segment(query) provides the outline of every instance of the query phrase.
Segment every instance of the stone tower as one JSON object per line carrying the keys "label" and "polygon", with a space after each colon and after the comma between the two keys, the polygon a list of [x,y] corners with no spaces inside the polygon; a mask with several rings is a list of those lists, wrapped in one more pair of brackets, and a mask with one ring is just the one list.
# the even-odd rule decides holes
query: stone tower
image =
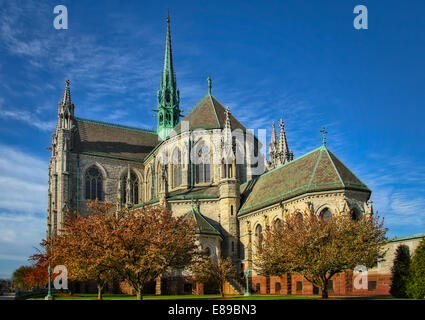
{"label": "stone tower", "polygon": [[60,230],[63,222],[65,212],[70,208],[72,196],[71,175],[72,171],[70,167],[71,160],[70,155],[73,140],[72,137],[75,129],[74,120],[74,105],[71,100],[70,85],[69,80],[66,80],[64,93],[62,99],[58,105],[58,119],[56,129],[52,136],[51,157],[49,167],[48,213],[48,226],[47,237],[54,235]]}
{"label": "stone tower", "polygon": [[167,23],[166,42],[164,62],[163,71],[161,77],[160,89],[158,91],[157,95],[158,109],[155,110],[157,117],[157,133],[160,139],[164,140],[178,123],[181,115],[181,111],[179,107],[179,91],[177,88],[176,77],[173,66],[170,26],[170,18],[167,14]]}
{"label": "stone tower", "polygon": [[222,253],[224,257],[230,257],[238,269],[239,265],[239,228],[237,215],[240,205],[240,185],[236,175],[236,148],[233,142],[230,119],[230,113],[229,108],[226,108],[226,119],[222,137],[222,160],[220,174],[220,179],[218,184],[219,188],[219,199],[220,221],[225,233],[223,244]]}

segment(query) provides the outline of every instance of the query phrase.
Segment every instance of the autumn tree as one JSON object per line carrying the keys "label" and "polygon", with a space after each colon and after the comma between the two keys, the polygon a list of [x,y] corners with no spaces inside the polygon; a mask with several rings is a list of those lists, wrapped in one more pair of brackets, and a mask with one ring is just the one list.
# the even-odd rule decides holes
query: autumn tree
{"label": "autumn tree", "polygon": [[46,245],[51,255],[51,261],[53,265],[57,265],[61,264],[66,266],[69,280],[80,281],[94,280],[96,282],[99,301],[103,296],[103,290],[106,283],[114,278],[114,269],[112,265],[110,252],[111,240],[108,233],[110,225],[116,224],[114,213],[112,210],[113,205],[109,203],[100,203],[96,200],[88,203],[89,216],[84,216],[76,212],[67,212],[62,230],[60,230],[59,234],[49,240]]}
{"label": "autumn tree", "polygon": [[163,274],[170,269],[182,269],[190,264],[197,248],[194,222],[182,217],[174,217],[170,211],[164,208],[141,208],[133,210],[122,210],[108,226],[106,233],[110,239],[110,247],[108,251],[114,266],[114,270],[135,290],[138,300],[142,300],[145,286]]}
{"label": "autumn tree", "polygon": [[262,243],[261,248],[257,247],[257,254],[254,262],[258,272],[265,275],[281,275],[285,273],[299,273],[307,280],[322,290],[322,298],[328,298],[328,290],[329,280],[336,274],[346,270],[352,270],[358,265],[363,265],[371,268],[377,261],[383,257],[382,244],[385,239],[386,229],[383,229],[383,221],[379,221],[378,217],[367,216],[354,220],[349,213],[342,213],[329,219],[323,219],[316,215],[307,213],[303,218],[296,214],[286,217],[285,222],[266,230]]}
{"label": "autumn tree", "polygon": [[409,247],[405,245],[399,245],[396,250],[395,257],[391,271],[392,273],[392,280],[391,285],[390,292],[393,297],[400,298],[407,298],[406,287],[409,275],[409,270],[411,259],[409,249]]}
{"label": "autumn tree", "polygon": [[196,260],[191,267],[194,277],[198,281],[205,284],[210,283],[215,285],[218,287],[220,295],[224,297],[223,287],[225,282],[236,278],[236,271],[230,258],[212,257],[206,254],[201,254]]}
{"label": "autumn tree", "polygon": [[32,262],[31,268],[26,274],[24,281],[29,287],[41,288],[46,286],[48,282],[48,258],[46,254],[42,252],[39,252],[31,256],[27,259]]}
{"label": "autumn tree", "polygon": [[409,270],[409,276],[406,290],[407,294],[410,298],[419,299],[425,299],[425,239],[422,239],[419,245],[416,249],[411,262]]}

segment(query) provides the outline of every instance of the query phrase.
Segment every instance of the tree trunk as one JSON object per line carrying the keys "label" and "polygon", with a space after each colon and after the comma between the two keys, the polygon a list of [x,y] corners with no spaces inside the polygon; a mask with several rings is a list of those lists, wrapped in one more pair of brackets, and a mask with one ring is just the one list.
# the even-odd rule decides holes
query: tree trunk
{"label": "tree trunk", "polygon": [[326,281],[322,290],[322,299],[328,299],[328,282]]}
{"label": "tree trunk", "polygon": [[224,299],[223,285],[222,281],[219,286],[219,292],[222,298],[223,297]]}
{"label": "tree trunk", "polygon": [[102,293],[103,295],[103,284],[99,283],[97,283],[98,299],[98,300],[102,300],[103,298]]}
{"label": "tree trunk", "polygon": [[137,289],[136,292],[136,300],[143,300],[143,289],[141,288],[139,289]]}

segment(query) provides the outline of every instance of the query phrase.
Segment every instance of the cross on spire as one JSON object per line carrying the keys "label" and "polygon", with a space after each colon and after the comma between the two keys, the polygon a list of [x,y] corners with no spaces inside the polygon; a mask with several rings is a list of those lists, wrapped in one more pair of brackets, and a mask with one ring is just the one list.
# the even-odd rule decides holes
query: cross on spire
{"label": "cross on spire", "polygon": [[322,134],[322,142],[325,147],[326,145],[326,134],[328,134],[328,133],[325,128],[324,126],[320,131]]}
{"label": "cross on spire", "polygon": [[208,94],[211,95],[212,87],[212,81],[210,77],[208,76],[207,80],[208,82]]}

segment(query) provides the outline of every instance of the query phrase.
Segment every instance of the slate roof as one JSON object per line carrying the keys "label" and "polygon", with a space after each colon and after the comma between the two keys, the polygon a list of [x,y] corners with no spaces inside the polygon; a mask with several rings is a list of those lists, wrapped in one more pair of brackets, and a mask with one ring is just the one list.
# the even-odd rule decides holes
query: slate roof
{"label": "slate roof", "polygon": [[192,209],[186,214],[185,218],[188,219],[194,219],[196,223],[196,234],[205,235],[209,235],[218,236],[222,237],[221,233],[209,222],[208,222],[207,218],[202,215],[196,207],[192,207]]}
{"label": "slate roof", "polygon": [[257,178],[249,181],[241,186],[242,204],[238,214],[242,215],[247,213],[294,197],[305,193],[331,190],[346,189],[365,191],[371,193],[367,186],[363,183],[331,152],[324,146],[322,146],[297,159],[263,174]]}
{"label": "slate roof", "polygon": [[[190,130],[201,128],[206,129],[220,129],[224,128],[225,122],[225,108],[211,95],[208,94],[203,97],[191,111],[185,117],[175,128],[176,133],[181,132],[181,122],[184,121],[188,121]],[[244,131],[247,129],[230,113],[230,118],[232,129],[240,129]]]}
{"label": "slate roof", "polygon": [[176,200],[199,199],[218,199],[219,197],[219,188],[216,186],[205,186],[201,187],[195,187],[191,189],[180,190],[172,192],[170,192],[167,198],[167,200]]}
{"label": "slate roof", "polygon": [[157,134],[151,131],[101,122],[78,118],[77,117],[75,122],[78,130],[74,144],[73,152],[81,153],[85,153],[103,156],[124,159],[142,161],[147,154],[159,143]]}

